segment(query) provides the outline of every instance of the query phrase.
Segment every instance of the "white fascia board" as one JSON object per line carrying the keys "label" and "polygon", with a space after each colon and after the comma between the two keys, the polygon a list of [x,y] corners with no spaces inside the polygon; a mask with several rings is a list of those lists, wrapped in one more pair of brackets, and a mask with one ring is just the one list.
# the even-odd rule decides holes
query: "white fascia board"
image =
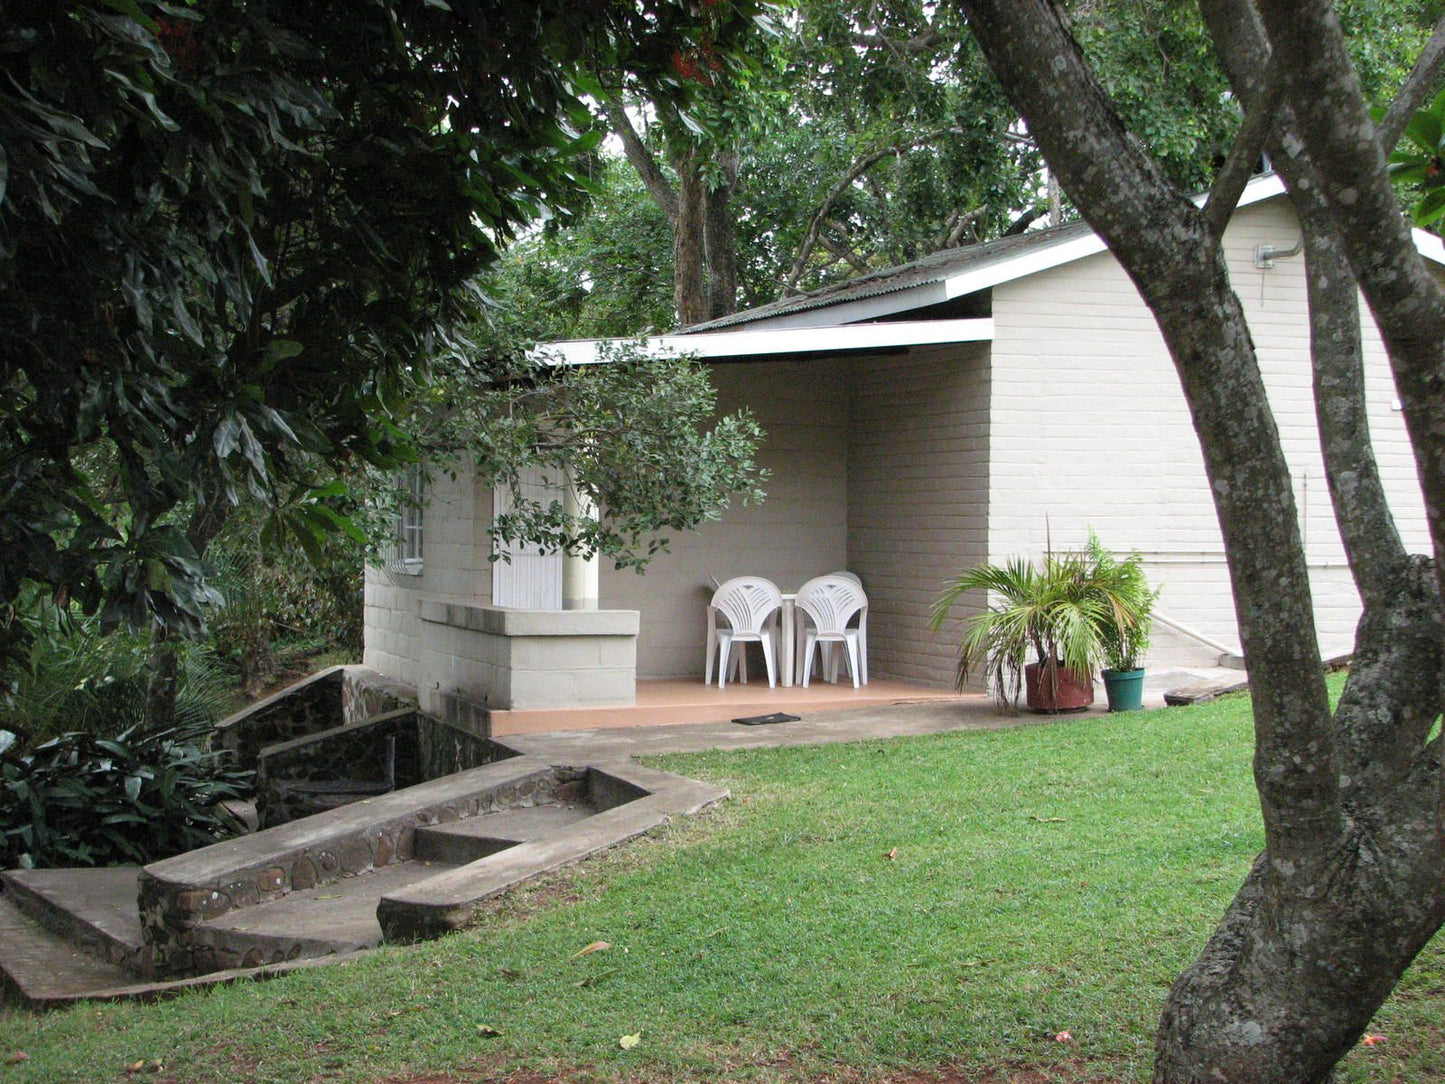
{"label": "white fascia board", "polygon": [[1438,264],[1445,264],[1445,242],[1439,237],[1432,233],[1415,227],[1412,232],[1415,245],[1422,257]]}
{"label": "white fascia board", "polygon": [[[1047,270],[1106,251],[1107,246],[1097,234],[1090,233],[1074,240],[1001,260],[995,264],[967,271],[945,280],[947,298],[952,299]],[[1236,206],[1243,207],[1282,195],[1286,192],[1282,179],[1274,173],[1249,181]],[[1207,201],[1208,192],[1193,196],[1193,202],[1201,206]]]}
{"label": "white fascia board", "polygon": [[[702,332],[688,335],[664,335],[643,340],[645,350],[657,354],[691,354],[703,359],[773,356],[787,354],[822,353],[965,342],[985,342],[994,339],[993,319],[959,319],[955,320],[913,321],[812,328]],[[620,346],[636,340],[623,339],[562,341],[538,345],[535,354],[544,359],[567,365],[595,364],[603,360],[601,352],[605,345]]]}
{"label": "white fascia board", "polygon": [[781,330],[785,329],[827,327],[865,321],[930,306],[948,300],[942,281],[930,281],[915,286],[859,298],[855,300],[828,304],[753,321],[739,326],[755,329]]}
{"label": "white fascia board", "polygon": [[1047,270],[1105,251],[1106,246],[1100,237],[1092,232],[1078,238],[1041,249],[1025,252],[990,265],[966,271],[944,280],[946,298],[952,299]]}

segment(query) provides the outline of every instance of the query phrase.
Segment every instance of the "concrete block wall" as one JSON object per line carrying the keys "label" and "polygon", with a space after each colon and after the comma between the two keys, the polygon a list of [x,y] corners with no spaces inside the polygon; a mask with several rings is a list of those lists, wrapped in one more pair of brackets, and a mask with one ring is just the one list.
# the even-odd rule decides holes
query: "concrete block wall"
{"label": "concrete block wall", "polygon": [[794,591],[809,578],[846,567],[848,390],[846,364],[830,358],[805,361],[753,362],[711,366],[719,397],[719,411],[726,413],[747,405],[767,433],[757,461],[771,472],[764,504],[746,507],[734,505],[717,520],[671,540],[670,551],[656,556],[644,575],[614,568],[604,560],[600,572],[601,606],[641,612],[637,667],[638,678],[702,677],[706,631],[705,606],[710,596],[709,575],[721,581],[746,573],[770,577],[784,593]]}
{"label": "concrete block wall", "polygon": [[[1041,553],[1049,536],[1056,548],[1081,544],[1090,525],[1113,550],[1144,552],[1152,581],[1164,585],[1159,609],[1217,640],[1239,643],[1223,547],[1197,441],[1174,368],[1148,309],[1112,255],[1102,254],[995,288],[989,558]],[[1321,645],[1329,653],[1351,643],[1359,606],[1345,566],[1324,479],[1313,406],[1302,258],[1278,260],[1272,270],[1253,267],[1255,245],[1292,246],[1300,231],[1286,201],[1273,200],[1239,210],[1226,236],[1232,280],[1246,310],[1294,484],[1311,570]],[[1409,545],[1425,542],[1423,506],[1379,339],[1366,314],[1364,328],[1372,431],[1397,519]],[[1159,628],[1150,664],[1212,664],[1215,651]]]}
{"label": "concrete block wall", "polygon": [[907,356],[854,359],[850,364],[848,452],[848,567],[862,578],[869,597],[869,675],[945,687],[954,682],[959,629],[968,609],[956,608],[954,619],[936,635],[929,630],[930,611],[943,583],[986,557],[988,540],[988,486],[990,363],[987,343],[913,350]]}
{"label": "concrete block wall", "polygon": [[393,559],[380,568],[368,567],[365,573],[365,636],[363,664],[388,677],[416,687],[420,678],[421,642],[418,608],[421,597],[450,597],[490,603],[491,596],[490,544],[486,533],[491,513],[491,488],[480,483],[468,463],[434,469],[426,487],[426,503],[423,513],[423,558],[420,570],[410,572]]}
{"label": "concrete block wall", "polygon": [[422,603],[419,613],[424,632],[420,666],[419,697],[422,711],[445,719],[454,713],[458,700],[482,711],[492,709],[519,710],[631,705],[635,702],[638,617],[636,611],[519,611],[472,604],[429,600]]}

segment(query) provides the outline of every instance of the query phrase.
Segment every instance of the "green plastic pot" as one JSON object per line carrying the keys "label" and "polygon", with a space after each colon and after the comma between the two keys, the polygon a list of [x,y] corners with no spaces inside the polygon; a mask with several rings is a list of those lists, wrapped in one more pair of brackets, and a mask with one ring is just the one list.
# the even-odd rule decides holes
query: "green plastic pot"
{"label": "green plastic pot", "polygon": [[1142,709],[1143,703],[1143,689],[1145,670],[1141,668],[1127,671],[1105,669],[1102,673],[1110,713]]}

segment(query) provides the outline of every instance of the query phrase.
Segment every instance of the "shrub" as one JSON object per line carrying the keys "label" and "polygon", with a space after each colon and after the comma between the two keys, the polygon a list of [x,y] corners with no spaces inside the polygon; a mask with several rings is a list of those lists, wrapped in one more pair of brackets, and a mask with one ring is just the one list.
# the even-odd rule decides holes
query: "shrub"
{"label": "shrub", "polygon": [[253,772],[236,770],[222,762],[226,754],[208,751],[211,726],[194,722],[149,735],[130,728],[111,740],[80,731],[62,734],[21,755],[13,732],[0,730],[0,868],[144,864],[233,836],[233,823],[215,804],[224,799],[248,796]]}

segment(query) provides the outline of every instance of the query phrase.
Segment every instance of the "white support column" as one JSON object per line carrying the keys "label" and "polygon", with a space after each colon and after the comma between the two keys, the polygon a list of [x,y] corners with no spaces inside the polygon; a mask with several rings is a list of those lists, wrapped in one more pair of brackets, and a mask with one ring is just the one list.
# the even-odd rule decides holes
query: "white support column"
{"label": "white support column", "polygon": [[[599,562],[596,554],[589,558],[574,554],[563,554],[562,582],[563,610],[597,610],[599,606]],[[595,518],[595,507],[579,493],[575,486],[569,484],[564,491],[564,507],[569,516]]]}

